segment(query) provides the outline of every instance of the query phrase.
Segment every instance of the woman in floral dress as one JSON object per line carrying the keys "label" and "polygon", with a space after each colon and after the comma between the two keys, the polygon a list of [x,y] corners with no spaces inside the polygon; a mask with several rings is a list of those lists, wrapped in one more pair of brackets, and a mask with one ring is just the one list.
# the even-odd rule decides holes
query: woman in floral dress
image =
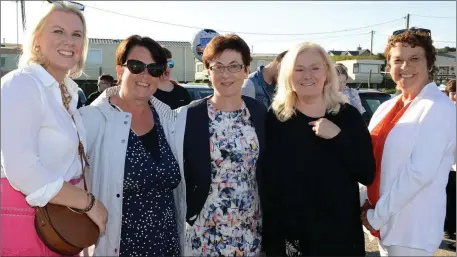
{"label": "woman in floral dress", "polygon": [[186,255],[195,256],[253,256],[259,254],[261,249],[261,229],[262,225],[261,214],[261,174],[258,161],[262,160],[265,108],[260,102],[251,98],[241,96],[241,87],[248,74],[250,62],[250,51],[248,45],[236,35],[217,36],[206,46],[202,61],[209,71],[215,94],[195,102],[179,110],[177,129],[178,138],[181,133],[184,142],[183,161],[187,192],[187,218],[188,226],[185,244]]}

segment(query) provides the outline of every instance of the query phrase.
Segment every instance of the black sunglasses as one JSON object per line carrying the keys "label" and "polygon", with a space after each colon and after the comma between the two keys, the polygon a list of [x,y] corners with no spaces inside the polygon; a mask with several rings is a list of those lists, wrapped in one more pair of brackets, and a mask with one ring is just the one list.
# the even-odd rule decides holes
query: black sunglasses
{"label": "black sunglasses", "polygon": [[163,74],[164,70],[164,67],[156,63],[151,63],[146,65],[146,64],[141,61],[130,59],[132,60],[127,60],[127,61],[123,66],[127,67],[131,73],[135,74],[139,74],[141,73],[147,68],[148,73],[153,77],[159,77]]}
{"label": "black sunglasses", "polygon": [[170,68],[174,68],[175,64],[173,60],[169,60],[167,63],[167,66]]}
{"label": "black sunglasses", "polygon": [[431,37],[431,30],[422,28],[420,28],[413,27],[408,29],[403,29],[394,31],[392,35],[399,35],[408,31],[410,31],[414,33],[424,33]]}

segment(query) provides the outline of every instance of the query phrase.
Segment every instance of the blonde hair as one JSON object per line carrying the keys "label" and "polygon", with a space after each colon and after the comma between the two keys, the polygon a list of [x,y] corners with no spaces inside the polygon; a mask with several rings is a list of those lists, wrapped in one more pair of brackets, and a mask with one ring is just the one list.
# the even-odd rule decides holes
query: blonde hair
{"label": "blonde hair", "polygon": [[314,43],[304,42],[290,49],[282,61],[278,79],[278,86],[276,95],[274,97],[272,104],[272,108],[275,114],[280,121],[284,122],[291,118],[295,113],[295,107],[297,100],[297,94],[293,90],[291,77],[293,72],[294,72],[297,56],[303,52],[310,50],[317,50],[325,62],[325,67],[327,76],[324,86],[324,101],[328,112],[335,114],[339,112],[340,108],[340,104],[347,103],[347,100],[342,93],[338,92],[339,86],[339,80],[332,61],[324,49],[320,46]]}
{"label": "blonde hair", "polygon": [[53,12],[58,11],[76,14],[81,20],[83,27],[83,46],[81,58],[77,64],[69,71],[68,76],[72,78],[77,78],[82,74],[86,60],[88,49],[87,27],[84,16],[78,8],[71,4],[63,2],[55,2],[51,3],[48,3],[47,9],[43,12],[34,25],[29,27],[27,31],[27,37],[23,45],[22,54],[19,60],[18,66],[23,67],[33,62],[38,63],[46,67],[49,61],[37,50],[37,40],[41,35],[44,27],[49,17]]}

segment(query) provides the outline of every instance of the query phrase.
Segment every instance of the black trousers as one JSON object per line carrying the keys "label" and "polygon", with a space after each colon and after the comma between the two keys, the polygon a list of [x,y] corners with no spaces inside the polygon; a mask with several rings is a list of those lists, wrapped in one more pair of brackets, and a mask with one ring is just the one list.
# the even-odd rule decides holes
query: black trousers
{"label": "black trousers", "polygon": [[445,231],[449,233],[451,235],[455,233],[456,231],[456,172],[452,170],[449,174],[449,179],[446,188],[447,197],[446,214]]}

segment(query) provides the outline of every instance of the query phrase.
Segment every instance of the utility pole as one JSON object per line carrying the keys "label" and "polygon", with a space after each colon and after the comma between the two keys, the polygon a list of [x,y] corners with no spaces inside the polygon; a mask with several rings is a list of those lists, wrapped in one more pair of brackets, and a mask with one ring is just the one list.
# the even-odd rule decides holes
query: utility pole
{"label": "utility pole", "polygon": [[17,46],[19,43],[19,2],[20,1],[16,0],[16,20],[17,36]]}
{"label": "utility pole", "polygon": [[19,1],[21,2],[21,7],[22,19],[23,33],[26,29],[26,21],[25,6],[25,1],[23,0]]}
{"label": "utility pole", "polygon": [[371,33],[371,44],[370,51],[370,55],[374,55],[373,52],[373,36],[375,32],[375,31],[372,30],[370,33]]}
{"label": "utility pole", "polygon": [[410,19],[410,14],[408,13],[406,17],[406,29],[409,29]]}

